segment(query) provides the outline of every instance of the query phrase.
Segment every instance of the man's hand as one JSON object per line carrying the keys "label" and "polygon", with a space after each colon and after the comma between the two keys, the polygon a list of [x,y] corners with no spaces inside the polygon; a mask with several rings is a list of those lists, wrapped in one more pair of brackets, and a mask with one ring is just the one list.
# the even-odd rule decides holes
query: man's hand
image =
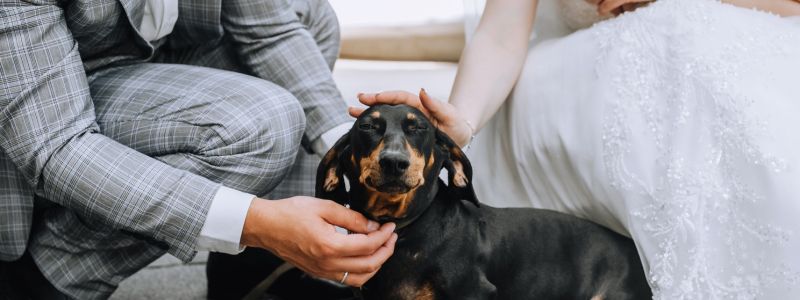
{"label": "man's hand", "polygon": [[598,6],[598,12],[602,15],[607,15],[609,14],[618,15],[622,13],[632,11],[641,7],[647,5],[655,0],[585,0],[588,2]]}
{"label": "man's hand", "polygon": [[[286,199],[270,201],[262,199],[253,199],[245,220],[241,241],[243,245],[263,248],[270,251],[311,275],[339,282],[343,277],[345,272],[350,272],[344,284],[360,287],[377,272],[382,265],[393,253],[397,235],[393,232],[396,224],[388,223],[382,226],[358,213],[333,202],[309,197],[298,196]],[[347,235],[335,232],[335,225],[345,228],[354,233]]]}

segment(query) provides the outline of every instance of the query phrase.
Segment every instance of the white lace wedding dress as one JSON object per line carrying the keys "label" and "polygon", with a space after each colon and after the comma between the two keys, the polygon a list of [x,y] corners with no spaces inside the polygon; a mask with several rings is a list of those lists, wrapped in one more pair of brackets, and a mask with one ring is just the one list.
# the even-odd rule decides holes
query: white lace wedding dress
{"label": "white lace wedding dress", "polygon": [[649,6],[560,38],[543,41],[532,47],[521,77],[512,97],[474,142],[469,154],[474,165],[476,189],[482,202],[500,206],[530,206],[553,209],[587,218],[629,235],[636,241],[656,299],[800,299],[800,118],[800,21],[706,0],[660,0]]}

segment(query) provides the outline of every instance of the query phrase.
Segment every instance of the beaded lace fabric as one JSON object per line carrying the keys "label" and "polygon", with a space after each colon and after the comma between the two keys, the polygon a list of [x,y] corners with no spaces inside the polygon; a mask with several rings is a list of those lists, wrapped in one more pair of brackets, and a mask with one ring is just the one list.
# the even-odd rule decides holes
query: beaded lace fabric
{"label": "beaded lace fabric", "polygon": [[[634,238],[656,299],[800,299],[800,117],[800,22],[770,14],[736,7],[713,0],[658,0],[650,5],[572,33],[540,32],[549,28],[562,28],[564,19],[537,17],[535,28],[542,38],[531,47],[517,85],[508,101],[474,140],[469,156],[474,169],[473,182],[480,201],[496,206],[528,206],[550,209],[584,218]],[[583,0],[541,0],[539,14],[559,14],[558,2]]]}
{"label": "beaded lace fabric", "polygon": [[800,122],[784,117],[773,119],[783,108],[797,111],[800,94],[777,93],[771,98],[771,82],[781,81],[783,76],[792,76],[800,86],[800,70],[780,66],[780,61],[800,60],[800,27],[770,14],[744,10],[710,0],[660,0],[649,7],[597,24],[591,29],[599,48],[596,67],[600,76],[610,75],[617,97],[607,104],[602,123],[602,158],[609,184],[626,196],[625,205],[629,212],[628,225],[649,266],[648,278],[657,299],[775,299],[799,284],[797,269],[800,254],[796,250],[800,220],[796,203],[800,201],[800,187],[796,171],[799,154],[788,149],[797,149],[797,139],[782,139],[786,131],[796,131]]}

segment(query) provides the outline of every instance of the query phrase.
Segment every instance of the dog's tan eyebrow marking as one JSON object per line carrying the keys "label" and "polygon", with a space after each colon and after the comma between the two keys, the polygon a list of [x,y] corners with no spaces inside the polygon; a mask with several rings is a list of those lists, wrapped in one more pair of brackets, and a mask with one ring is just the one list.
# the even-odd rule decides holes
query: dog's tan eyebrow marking
{"label": "dog's tan eyebrow marking", "polygon": [[380,118],[380,114],[381,115],[379,111],[375,111],[370,114],[370,116],[373,118]]}
{"label": "dog's tan eyebrow marking", "polygon": [[418,117],[414,114],[409,112],[407,115],[407,119],[410,120],[414,120]]}

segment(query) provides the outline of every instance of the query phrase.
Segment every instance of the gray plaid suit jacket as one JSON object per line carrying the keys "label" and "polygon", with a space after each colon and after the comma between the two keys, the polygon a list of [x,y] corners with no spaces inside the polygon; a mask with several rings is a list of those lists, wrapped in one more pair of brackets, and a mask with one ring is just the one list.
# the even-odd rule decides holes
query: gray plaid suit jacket
{"label": "gray plaid suit jacket", "polygon": [[152,61],[160,45],[174,49],[186,49],[225,41],[238,58],[239,71],[265,79],[287,90],[298,99],[305,115],[305,139],[314,140],[327,130],[348,120],[344,112],[344,103],[332,80],[329,68],[314,40],[291,8],[290,1],[236,1],[204,0],[180,1],[179,17],[172,34],[166,39],[151,44],[140,37],[137,31],[141,22],[143,1],[124,0],[20,1],[0,0],[0,160],[0,260],[9,261],[17,259],[25,252],[33,224],[34,197],[47,199],[96,224],[155,241],[179,259],[189,260],[193,257],[197,238],[218,183],[190,172],[176,168],[140,153],[100,133],[86,75],[110,67]]}

